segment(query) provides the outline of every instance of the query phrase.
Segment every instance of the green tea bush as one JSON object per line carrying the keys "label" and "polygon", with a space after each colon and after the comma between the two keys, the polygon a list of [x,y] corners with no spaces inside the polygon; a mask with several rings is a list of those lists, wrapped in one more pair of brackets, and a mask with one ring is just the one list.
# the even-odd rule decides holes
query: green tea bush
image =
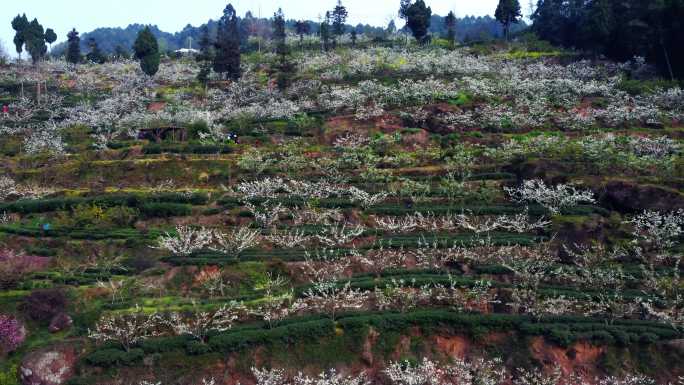
{"label": "green tea bush", "polygon": [[143,341],[138,348],[128,353],[106,346],[86,357],[88,363],[95,366],[124,365],[140,359],[144,353],[153,354],[182,350],[187,354],[201,355],[211,352],[234,352],[274,343],[319,343],[320,339],[337,335],[336,328],[343,330],[343,335],[354,339],[365,334],[370,326],[380,333],[395,332],[401,333],[416,326],[428,334],[440,328],[450,328],[477,338],[496,331],[517,331],[523,335],[543,336],[550,341],[561,346],[568,346],[579,340],[589,340],[607,344],[635,342],[650,343],[662,340],[680,338],[683,334],[665,325],[647,321],[616,320],[611,326],[599,319],[579,317],[547,317],[533,322],[529,316],[508,314],[479,314],[459,313],[442,309],[425,309],[406,313],[389,312],[369,313],[357,312],[340,314],[335,323],[323,315],[314,315],[292,318],[281,321],[269,328],[262,322],[236,327],[226,332],[210,335],[208,344],[202,344],[188,336],[156,338]]}
{"label": "green tea bush", "polygon": [[117,366],[121,364],[126,361],[126,362],[130,361],[126,358],[127,353],[119,349],[110,348],[106,349],[97,350],[90,354],[85,357],[85,361],[89,364],[93,366],[97,366],[106,368],[111,367]]}
{"label": "green tea bush", "polygon": [[192,214],[192,210],[191,206],[185,204],[167,203],[147,203],[140,206],[140,211],[145,217],[152,218],[162,218],[178,216],[188,216]]}
{"label": "green tea bush", "polygon": [[145,340],[140,343],[140,346],[143,351],[148,354],[155,353],[163,353],[172,351],[177,350],[183,350],[192,340],[192,338],[187,336],[176,336],[172,337],[166,337],[150,339]]}
{"label": "green tea bush", "polygon": [[98,227],[102,228],[119,227],[129,227],[133,225],[138,218],[139,212],[137,209],[124,206],[105,208],[96,205],[86,204],[79,204],[71,209],[71,211],[62,211],[57,214],[55,221],[55,225],[66,228],[77,228]]}
{"label": "green tea bush", "polygon": [[110,194],[92,197],[78,197],[56,198],[33,200],[21,200],[4,204],[0,204],[0,212],[11,212],[23,214],[39,213],[69,210],[79,205],[89,205],[96,206],[102,209],[120,206],[124,206],[132,208],[138,208],[149,203],[169,203],[199,205],[205,205],[208,201],[208,195],[200,193],[189,193],[191,194],[168,192],[170,193],[148,194]]}
{"label": "green tea bush", "polygon": [[165,153],[182,154],[196,154],[200,155],[205,154],[228,154],[233,152],[234,150],[233,146],[227,145],[212,145],[190,144],[181,145],[165,144],[151,144],[143,147],[143,153],[149,155],[156,155]]}

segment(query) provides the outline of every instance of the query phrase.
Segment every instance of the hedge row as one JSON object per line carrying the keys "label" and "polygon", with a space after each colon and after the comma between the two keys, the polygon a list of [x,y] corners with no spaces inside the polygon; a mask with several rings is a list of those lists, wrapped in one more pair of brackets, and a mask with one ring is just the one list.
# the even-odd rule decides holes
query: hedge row
{"label": "hedge row", "polygon": [[211,145],[189,144],[184,145],[162,144],[151,144],[143,147],[143,153],[149,155],[166,153],[183,154],[228,154],[233,152],[234,150],[233,146],[227,145]]}
{"label": "hedge row", "polygon": [[[482,239],[473,233],[458,234],[444,233],[416,233],[408,235],[399,235],[383,237],[379,238],[377,243],[366,247],[362,247],[362,249],[370,249],[379,247],[408,248],[416,248],[421,244],[427,242],[431,244],[437,241],[437,247],[442,247],[446,248],[451,247],[455,244],[467,246],[476,244]],[[513,245],[530,246],[536,243],[546,241],[548,237],[513,233],[493,232],[489,234],[493,245]]]}
{"label": "hedge row", "polygon": [[[165,262],[180,266],[195,265],[231,265],[241,261],[260,261],[275,259],[288,262],[303,261],[307,251],[312,253],[312,249],[297,248],[293,249],[275,249],[271,250],[255,249],[244,250],[239,256],[219,252],[207,251],[198,252],[187,256],[169,256],[162,259]],[[383,237],[378,238],[378,243],[358,247],[362,250],[368,250],[381,247],[390,248],[416,248],[422,243],[427,242],[431,244],[436,241],[438,247],[451,247],[455,244],[468,246],[478,241],[474,234],[418,234]],[[544,241],[546,237],[521,234],[499,233],[491,233],[491,240],[493,245],[516,245],[529,246]],[[335,251],[340,256],[348,253],[344,248],[340,248]]]}
{"label": "hedge row", "polygon": [[[489,172],[487,173],[475,173],[468,178],[469,181],[498,180],[514,180],[517,178],[515,174],[506,172]],[[367,187],[372,190],[382,190],[386,189],[387,184],[377,183],[367,183],[363,178],[357,177],[353,177],[348,181],[360,188],[362,186]],[[411,180],[426,182],[438,182],[442,179],[439,174],[424,175],[414,175],[410,176]],[[446,173],[445,170],[442,175]]]}
{"label": "hedge row", "polygon": [[154,212],[155,210],[160,208],[159,204],[169,204],[202,205],[208,203],[208,197],[206,194],[194,193],[189,194],[179,193],[164,193],[160,194],[111,194],[93,197],[78,197],[58,198],[31,200],[21,200],[4,204],[0,204],[0,212],[12,212],[24,214],[50,212],[70,209],[78,205],[85,204],[96,205],[102,207],[111,207],[124,206],[138,208],[142,211]]}
{"label": "hedge row", "polygon": [[[367,274],[355,276],[348,280],[343,280],[339,285],[340,287],[349,282],[352,288],[364,291],[371,291],[377,287],[381,288],[387,286],[395,280],[403,280],[406,286],[417,288],[429,284],[441,284],[447,286],[452,282],[458,287],[474,287],[483,277],[462,276],[458,271],[443,272],[427,270],[420,271],[401,270],[393,272],[386,272],[378,276]],[[614,294],[615,290],[559,287],[546,285],[540,285],[538,293],[541,297],[557,297],[562,295],[569,299],[586,300],[596,300],[600,294]],[[641,290],[624,290],[619,293],[627,300],[639,298],[649,298],[656,300],[657,296],[651,296]],[[294,296],[300,296],[313,286],[304,285],[294,288]],[[512,284],[496,281],[490,281],[493,288],[511,288]],[[451,279],[447,275],[451,273]]]}
{"label": "hedge row", "polygon": [[[427,203],[425,204],[417,204],[409,206],[402,206],[395,204],[382,204],[366,210],[365,212],[369,214],[390,215],[398,216],[411,214],[416,212],[425,213],[431,213],[437,215],[442,215],[466,212],[476,215],[508,215],[517,214],[523,212],[524,206],[508,205],[445,205]],[[560,210],[562,215],[575,215],[580,216],[594,214],[599,214],[603,216],[607,216],[611,213],[607,210],[597,206],[583,205]],[[548,211],[540,205],[529,205],[529,214],[533,216],[539,216],[548,215]]]}
{"label": "hedge row", "polygon": [[89,365],[107,367],[133,364],[148,354],[180,351],[189,354],[223,353],[241,351],[261,345],[280,343],[290,344],[301,343],[318,344],[322,338],[343,334],[357,337],[365,333],[371,326],[378,331],[402,332],[413,327],[419,327],[428,333],[438,328],[451,328],[459,332],[477,336],[494,331],[516,331],[524,335],[543,336],[553,342],[568,346],[575,341],[587,339],[610,344],[649,343],[680,338],[683,334],[665,325],[644,321],[618,321],[608,324],[601,319],[576,317],[553,317],[542,319],[537,322],[527,316],[500,314],[481,315],[457,313],[445,310],[421,310],[409,313],[384,312],[380,313],[353,313],[340,316],[336,322],[320,316],[301,317],[282,322],[269,329],[262,323],[240,327],[210,336],[207,345],[186,336],[158,338],[145,341],[127,352],[107,344],[84,358]]}
{"label": "hedge row", "polygon": [[20,227],[9,225],[11,226],[0,226],[0,233],[31,237],[68,237],[73,239],[94,240],[116,239],[129,240],[137,240],[141,241],[153,239],[156,239],[164,233],[154,230],[142,232],[136,229],[76,229],[56,228],[48,230],[44,230],[40,228],[32,227]]}
{"label": "hedge row", "polygon": [[[301,261],[305,259],[305,249],[277,249],[271,250],[253,249],[249,249],[242,252],[239,257],[231,254],[211,251],[203,251],[194,253],[188,256],[170,256],[162,258],[162,261],[180,266],[196,265],[200,266],[205,265],[219,265],[223,266],[230,265],[240,262],[257,261],[262,261],[270,259],[288,262]],[[335,254],[340,256],[347,253],[346,249],[341,248],[335,250]]]}
{"label": "hedge row", "polygon": [[[519,205],[455,205],[440,203],[429,203],[404,204],[388,202],[364,210],[368,214],[400,216],[417,213],[431,213],[437,215],[455,214],[466,212],[476,215],[509,215],[521,213],[526,208]],[[594,214],[599,214],[606,217],[611,213],[602,207],[590,205],[580,205],[575,207],[562,209],[560,214],[579,216]],[[344,198],[328,198],[316,200],[316,204],[322,208],[360,208],[360,205]],[[285,196],[275,199],[270,199],[269,202],[280,203],[286,207],[300,207],[310,201],[302,198]],[[222,197],[217,203],[227,209],[231,209],[244,206],[242,200],[236,197]],[[529,213],[533,216],[541,216],[548,215],[548,210],[538,205],[529,205]],[[249,201],[255,204],[264,203],[266,199],[257,198]]]}

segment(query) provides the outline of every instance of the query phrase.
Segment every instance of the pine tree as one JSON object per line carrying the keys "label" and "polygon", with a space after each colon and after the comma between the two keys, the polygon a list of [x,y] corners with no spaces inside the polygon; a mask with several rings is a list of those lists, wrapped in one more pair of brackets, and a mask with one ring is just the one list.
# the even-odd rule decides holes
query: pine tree
{"label": "pine tree", "polygon": [[133,47],[136,59],[140,60],[141,69],[149,76],[153,76],[158,72],[160,61],[159,45],[156,39],[152,33],[149,27],[145,27],[138,35]]}
{"label": "pine tree", "polygon": [[593,52],[600,52],[605,50],[611,39],[611,34],[615,27],[614,20],[615,20],[609,0],[593,0],[589,6],[589,8],[586,12],[586,20],[580,24],[578,38],[583,42],[579,45],[587,47]]}
{"label": "pine tree", "polygon": [[391,20],[388,25],[386,31],[389,35],[391,35],[395,34],[397,30],[396,25],[394,20]]}
{"label": "pine tree", "polygon": [[52,28],[48,28],[45,32],[45,38],[46,42],[50,45],[50,51],[52,48],[52,44],[57,40],[57,36],[55,32]]}
{"label": "pine tree", "polygon": [[456,17],[453,11],[450,11],[448,15],[445,18],[445,24],[447,28],[447,38],[450,43],[451,48],[453,49],[455,45],[456,34],[455,30],[456,24]]}
{"label": "pine tree", "polygon": [[290,51],[286,43],[286,37],[285,18],[282,9],[279,9],[274,15],[273,27],[274,33],[274,39],[276,43],[276,53],[278,56],[278,61],[277,68],[278,72],[277,77],[277,82],[278,88],[282,91],[286,89],[290,84],[290,80],[293,75],[295,67],[290,58]]}
{"label": "pine tree", "polygon": [[244,17],[239,21],[240,41],[240,46],[248,48],[250,36],[259,36],[260,29],[259,28],[258,21],[253,15],[251,11],[247,11]]}
{"label": "pine tree", "polygon": [[330,21],[331,19],[330,12],[326,12],[325,18],[320,27],[320,35],[324,50],[327,51],[330,49],[330,40],[331,26]]}
{"label": "pine tree", "polygon": [[15,35],[13,41],[15,45],[16,51],[20,58],[23,51],[24,44],[26,43],[26,39],[25,34],[30,24],[25,14],[21,15],[23,16],[18,15],[13,19],[11,23],[12,27],[15,31]]}
{"label": "pine tree", "polygon": [[502,24],[504,31],[504,35],[507,40],[509,39],[510,26],[519,22],[522,15],[521,12],[521,8],[518,0],[500,0],[495,12],[495,16],[496,20]]}
{"label": "pine tree", "polygon": [[129,59],[130,57],[130,53],[123,45],[119,44],[117,44],[114,51],[114,57],[117,59]]}
{"label": "pine tree", "polygon": [[300,45],[304,44],[303,43],[303,40],[305,35],[310,33],[310,27],[308,23],[302,20],[300,20],[295,22],[295,29],[298,36],[299,34],[300,40]]}
{"label": "pine tree", "polygon": [[221,74],[226,74],[227,77],[234,80],[238,80],[241,76],[240,59],[240,35],[237,14],[232,4],[228,4],[224,10],[222,18],[219,20],[218,27],[217,39],[215,43],[216,53],[213,64],[214,71]]}
{"label": "pine tree", "polygon": [[80,41],[79,33],[74,29],[66,35],[68,40],[67,45],[66,58],[67,62],[74,64],[78,64],[81,60]]}
{"label": "pine tree", "polygon": [[400,5],[398,14],[400,18],[406,20],[408,19],[408,15],[407,13],[410,6],[411,6],[412,0],[400,0]]}
{"label": "pine tree", "polygon": [[90,49],[90,52],[86,56],[87,60],[92,63],[103,64],[107,61],[104,55],[101,50],[100,50],[96,40],[93,38],[89,38],[87,42]]}
{"label": "pine tree", "polygon": [[431,8],[426,6],[424,0],[418,0],[414,3],[409,5],[403,13],[407,21],[407,25],[416,40],[421,44],[427,43],[427,35],[431,22],[432,13]]}
{"label": "pine tree", "polygon": [[45,34],[43,26],[39,23],[37,19],[34,19],[24,31],[24,36],[26,48],[27,51],[31,56],[33,64],[35,64],[43,59],[43,58],[47,52],[47,46],[45,40]]}
{"label": "pine tree", "polygon": [[198,81],[204,85],[208,84],[209,76],[211,73],[213,60],[214,60],[215,53],[208,26],[205,25],[201,27],[199,45],[200,53],[196,56],[196,60],[199,64],[200,70],[197,77]]}
{"label": "pine tree", "polygon": [[336,46],[338,38],[344,34],[345,26],[346,21],[348,17],[348,12],[346,8],[342,4],[341,0],[338,0],[337,4],[332,13],[332,28],[334,36],[333,42],[334,46]]}

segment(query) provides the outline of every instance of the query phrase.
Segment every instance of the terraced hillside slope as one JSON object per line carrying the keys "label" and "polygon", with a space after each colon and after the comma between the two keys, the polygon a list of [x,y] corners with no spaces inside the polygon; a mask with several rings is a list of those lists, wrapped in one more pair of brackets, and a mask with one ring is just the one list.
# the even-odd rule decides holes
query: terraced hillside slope
{"label": "terraced hillside slope", "polygon": [[684,224],[684,166],[682,155],[684,92],[674,84],[644,77],[645,64],[578,61],[572,55],[500,49],[371,48],[295,53],[296,67],[283,91],[278,89],[275,54],[245,55],[240,81],[210,80],[206,86],[196,82],[199,66],[189,59],[164,60],[156,77],[146,77],[133,61],[73,66],[57,61],[0,68],[1,103],[9,105],[0,124],[0,384],[249,384],[270,385],[349,384],[682,384],[684,380],[684,282],[681,278]]}

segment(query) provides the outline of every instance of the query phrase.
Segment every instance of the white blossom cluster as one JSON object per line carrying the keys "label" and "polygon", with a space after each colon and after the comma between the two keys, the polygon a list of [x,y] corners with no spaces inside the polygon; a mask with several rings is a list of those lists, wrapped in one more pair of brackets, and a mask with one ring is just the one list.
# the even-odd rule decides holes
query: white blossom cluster
{"label": "white blossom cluster", "polygon": [[675,212],[665,213],[648,210],[644,211],[627,222],[632,225],[633,229],[632,233],[636,242],[644,245],[648,250],[652,250],[657,252],[666,250],[674,246],[677,242],[679,238],[684,232],[684,208]]}
{"label": "white blossom cluster", "polygon": [[457,50],[451,51],[438,49],[434,50],[409,51],[401,49],[376,47],[367,49],[357,49],[342,53],[334,52],[328,52],[315,55],[308,55],[300,59],[299,70],[306,73],[318,73],[325,80],[339,80],[351,77],[372,77],[388,69],[400,74],[417,74],[439,76],[480,74],[492,72],[492,65],[490,60],[485,58],[477,58],[462,51]]}
{"label": "white blossom cluster", "polygon": [[34,128],[24,139],[23,146],[24,151],[28,154],[34,155],[39,154],[46,154],[58,156],[66,154],[66,146],[58,129],[54,124],[47,123],[43,126]]}
{"label": "white blossom cluster", "polygon": [[419,212],[401,217],[375,217],[376,228],[392,232],[405,233],[419,230],[436,232],[462,230],[470,231],[479,234],[502,230],[520,233],[526,233],[546,228],[551,222],[542,217],[535,221],[530,217],[527,208],[522,212],[514,215],[484,216],[469,215],[465,214],[437,216],[429,212],[424,214]]}
{"label": "white blossom cluster", "polygon": [[163,317],[161,322],[171,329],[174,335],[188,335],[202,342],[206,342],[207,337],[209,332],[223,332],[230,329],[245,311],[244,306],[235,302],[230,303],[222,306],[218,309],[209,311],[200,311],[189,314],[184,314],[175,312]]}
{"label": "white blossom cluster", "polygon": [[240,228],[230,233],[226,234],[213,229],[202,228],[194,228],[187,226],[177,226],[174,234],[167,233],[159,238],[156,245],[152,248],[169,251],[175,255],[186,256],[198,251],[209,248],[214,250],[237,255],[244,250],[255,246],[260,242],[261,238],[259,231],[244,228]]}
{"label": "white blossom cluster", "polygon": [[477,357],[468,360],[458,358],[449,363],[444,364],[424,358],[416,363],[405,361],[387,363],[380,376],[372,382],[363,371],[356,375],[342,375],[333,369],[325,371],[314,377],[308,377],[300,372],[294,376],[288,375],[284,369],[260,369],[253,366],[252,373],[258,385],[369,385],[377,383],[388,383],[394,385],[501,385],[509,383],[516,385],[587,385],[591,384],[608,385],[655,385],[656,381],[652,378],[638,374],[626,373],[621,376],[589,377],[577,373],[565,374],[558,365],[550,370],[539,368],[530,369],[516,368],[509,371],[504,365],[503,360],[499,358],[490,359]]}
{"label": "white blossom cluster", "polygon": [[559,214],[561,209],[575,206],[581,203],[595,203],[594,193],[588,190],[580,190],[573,186],[564,184],[560,184],[555,186],[548,186],[540,179],[523,181],[523,185],[515,188],[505,187],[503,188],[513,201],[522,203],[525,202],[531,202],[539,204],[546,208],[553,214]]}
{"label": "white blossom cluster", "polygon": [[135,313],[119,317],[115,316],[106,316],[99,320],[94,330],[89,330],[88,337],[98,342],[103,343],[109,341],[114,341],[120,343],[123,348],[127,351],[135,344],[143,340],[160,335],[159,326],[162,320],[158,314],[146,315],[139,308]]}
{"label": "white blossom cluster", "polygon": [[370,385],[371,383],[363,373],[356,376],[345,376],[337,372],[333,369],[321,373],[315,377],[309,377],[300,372],[296,376],[292,377],[287,376],[284,370],[280,369],[260,369],[253,367],[252,372],[256,380],[256,385]]}
{"label": "white blossom cluster", "polygon": [[297,197],[305,199],[315,199],[335,197],[349,196],[352,201],[360,204],[362,207],[367,208],[374,206],[382,202],[388,198],[390,194],[386,192],[379,192],[374,194],[361,190],[354,186],[345,186],[332,184],[323,180],[313,182],[300,180],[288,180],[278,177],[274,178],[267,178],[255,181],[241,183],[236,187],[236,191],[245,199],[263,198],[272,199],[281,196]]}

